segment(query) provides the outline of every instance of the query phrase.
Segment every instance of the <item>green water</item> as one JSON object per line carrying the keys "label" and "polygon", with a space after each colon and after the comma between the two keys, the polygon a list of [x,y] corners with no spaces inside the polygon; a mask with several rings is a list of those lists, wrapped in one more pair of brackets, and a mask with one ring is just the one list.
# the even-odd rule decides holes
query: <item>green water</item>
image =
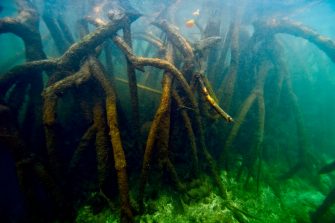
{"label": "green water", "polygon": [[295,222],[330,223],[335,221],[335,164],[335,90],[335,4],[330,0],[167,0],[162,1],[112,0],[2,0],[0,6],[0,222],[136,222],[151,223],[190,222],[217,223],[252,222],[258,223]]}

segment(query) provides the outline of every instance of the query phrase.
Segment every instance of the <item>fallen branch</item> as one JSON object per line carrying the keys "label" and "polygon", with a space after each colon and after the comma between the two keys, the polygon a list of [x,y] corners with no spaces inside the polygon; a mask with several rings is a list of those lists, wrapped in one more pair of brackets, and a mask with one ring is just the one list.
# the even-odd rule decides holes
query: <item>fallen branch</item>
{"label": "fallen branch", "polygon": [[232,122],[234,121],[232,117],[225,112],[215,101],[211,96],[208,91],[204,83],[200,74],[197,74],[196,77],[200,85],[201,91],[203,94],[207,102],[214,108],[216,112],[222,116],[227,122]]}
{"label": "fallen branch", "polygon": [[[146,91],[159,95],[160,95],[163,93],[159,90],[158,90],[145,86],[146,85],[137,84],[137,86],[138,88],[143,90]],[[115,78],[115,80],[121,83],[128,84],[128,81],[124,79],[120,78]]]}

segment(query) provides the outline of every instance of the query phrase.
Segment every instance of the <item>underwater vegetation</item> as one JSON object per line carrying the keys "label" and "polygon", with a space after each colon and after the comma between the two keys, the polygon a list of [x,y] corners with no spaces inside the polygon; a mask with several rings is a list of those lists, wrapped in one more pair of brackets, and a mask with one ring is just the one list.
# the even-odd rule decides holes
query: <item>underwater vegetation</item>
{"label": "underwater vegetation", "polygon": [[7,222],[204,222],[208,223],[285,222],[298,222],[327,223],[335,222],[335,96],[335,55],[334,2],[325,0],[147,0],[2,0],[0,6],[0,222]]}

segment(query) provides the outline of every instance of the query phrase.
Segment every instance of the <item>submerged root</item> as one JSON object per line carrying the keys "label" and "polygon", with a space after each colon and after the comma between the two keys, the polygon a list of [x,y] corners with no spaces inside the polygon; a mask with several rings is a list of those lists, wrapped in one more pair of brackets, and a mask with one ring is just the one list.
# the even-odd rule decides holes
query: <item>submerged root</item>
{"label": "submerged root", "polygon": [[94,77],[99,83],[104,91],[106,97],[105,102],[107,121],[111,143],[113,148],[114,164],[117,175],[118,183],[118,187],[120,195],[121,213],[121,222],[133,222],[133,216],[129,196],[128,179],[126,169],[126,161],[121,139],[120,132],[118,125],[117,115],[116,100],[115,93],[111,83],[104,71],[102,67],[97,59],[91,57],[89,60],[90,65],[90,69]]}

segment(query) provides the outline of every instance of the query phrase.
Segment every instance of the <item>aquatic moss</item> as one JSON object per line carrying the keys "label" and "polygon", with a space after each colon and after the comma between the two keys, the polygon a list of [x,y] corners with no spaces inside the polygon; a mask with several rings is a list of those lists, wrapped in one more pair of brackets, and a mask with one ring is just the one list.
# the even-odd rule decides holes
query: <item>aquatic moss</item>
{"label": "aquatic moss", "polygon": [[115,223],[119,223],[119,213],[115,212],[116,213],[111,212],[110,209],[104,209],[103,211],[96,214],[94,214],[91,207],[87,205],[86,205],[82,207],[81,207],[78,212],[77,214],[76,221],[78,223],[91,223],[96,222]]}

